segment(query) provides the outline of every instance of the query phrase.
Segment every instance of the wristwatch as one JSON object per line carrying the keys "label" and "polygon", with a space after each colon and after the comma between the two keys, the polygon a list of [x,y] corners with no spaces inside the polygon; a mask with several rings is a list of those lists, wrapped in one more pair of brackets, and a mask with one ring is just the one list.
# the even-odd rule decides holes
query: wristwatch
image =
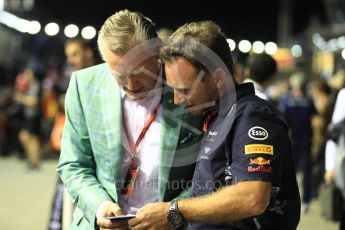
{"label": "wristwatch", "polygon": [[181,212],[178,209],[178,200],[173,200],[172,202],[171,200],[168,216],[167,214],[167,219],[170,224],[173,225],[173,229],[177,229],[186,223],[185,219]]}

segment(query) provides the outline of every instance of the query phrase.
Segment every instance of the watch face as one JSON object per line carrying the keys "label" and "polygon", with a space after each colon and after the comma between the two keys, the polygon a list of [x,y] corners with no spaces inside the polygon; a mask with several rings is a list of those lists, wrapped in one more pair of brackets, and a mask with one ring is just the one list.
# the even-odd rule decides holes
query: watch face
{"label": "watch face", "polygon": [[169,212],[168,219],[168,220],[172,225],[177,226],[178,226],[184,223],[184,219],[180,212],[176,210],[172,210]]}

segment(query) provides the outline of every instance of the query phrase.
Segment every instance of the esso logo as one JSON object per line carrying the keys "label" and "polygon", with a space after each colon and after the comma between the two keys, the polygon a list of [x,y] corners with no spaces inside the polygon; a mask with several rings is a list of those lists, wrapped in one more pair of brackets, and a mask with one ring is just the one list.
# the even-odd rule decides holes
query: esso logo
{"label": "esso logo", "polygon": [[257,127],[252,127],[248,132],[249,137],[256,140],[264,140],[268,138],[268,133],[264,128],[256,126]]}

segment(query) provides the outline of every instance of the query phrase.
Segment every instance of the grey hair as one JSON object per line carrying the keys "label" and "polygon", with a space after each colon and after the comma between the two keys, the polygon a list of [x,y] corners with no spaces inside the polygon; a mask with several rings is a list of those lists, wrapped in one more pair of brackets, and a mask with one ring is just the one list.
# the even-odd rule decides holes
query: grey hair
{"label": "grey hair", "polygon": [[97,41],[99,50],[103,57],[102,51],[105,49],[109,49],[114,53],[122,55],[129,51],[130,48],[139,43],[157,37],[157,33],[153,22],[142,14],[138,12],[134,12],[127,10],[122,10],[117,12],[108,18],[104,23],[101,28],[99,32]]}

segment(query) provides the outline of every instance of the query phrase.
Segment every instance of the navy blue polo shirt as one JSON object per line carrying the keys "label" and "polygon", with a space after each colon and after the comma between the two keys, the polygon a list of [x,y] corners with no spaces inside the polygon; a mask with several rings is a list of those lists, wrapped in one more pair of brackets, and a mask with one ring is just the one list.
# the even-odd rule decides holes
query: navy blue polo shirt
{"label": "navy blue polo shirt", "polygon": [[272,183],[270,203],[265,212],[261,215],[230,223],[191,223],[187,229],[296,229],[300,218],[300,200],[293,160],[288,134],[288,127],[275,107],[270,103],[256,96],[252,83],[247,83],[236,86],[236,103],[224,103],[218,102],[212,110],[220,112],[210,125],[208,131],[204,134],[200,148],[193,179],[192,191],[194,196],[200,196],[209,194],[224,186],[229,186],[244,181],[266,181]]}

